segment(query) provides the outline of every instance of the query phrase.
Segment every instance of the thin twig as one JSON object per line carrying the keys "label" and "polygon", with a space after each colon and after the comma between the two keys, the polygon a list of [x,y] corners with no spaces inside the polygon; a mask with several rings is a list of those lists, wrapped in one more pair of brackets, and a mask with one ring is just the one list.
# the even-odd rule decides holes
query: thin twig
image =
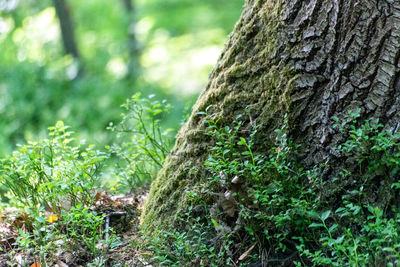
{"label": "thin twig", "polygon": [[108,242],[109,232],[110,226],[109,228],[110,221],[110,217],[113,216],[121,216],[126,215],[126,212],[122,211],[117,211],[113,212],[110,212],[110,213],[106,215],[105,220],[106,218],[105,233],[105,239],[106,243]]}

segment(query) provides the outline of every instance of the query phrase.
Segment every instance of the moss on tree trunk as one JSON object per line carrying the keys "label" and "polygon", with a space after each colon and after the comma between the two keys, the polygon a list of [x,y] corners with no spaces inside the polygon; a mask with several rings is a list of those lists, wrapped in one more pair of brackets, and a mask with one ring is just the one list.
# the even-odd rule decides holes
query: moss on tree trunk
{"label": "moss on tree trunk", "polygon": [[[274,130],[286,123],[287,134],[295,143],[300,144],[299,161],[305,168],[313,168],[328,163],[328,167],[321,173],[326,184],[322,197],[334,201],[342,188],[353,186],[357,182],[344,179],[333,182],[342,166],[352,168],[351,163],[333,151],[334,146],[343,141],[341,133],[333,127],[333,116],[343,120],[348,112],[360,109],[361,120],[373,117],[380,119],[386,129],[395,132],[399,129],[400,93],[399,59],[400,55],[400,2],[392,0],[255,0],[246,2],[243,12],[222,53],[205,89],[200,96],[188,121],[178,133],[175,147],[152,186],[142,219],[144,228],[154,230],[171,226],[178,215],[185,211],[190,203],[186,191],[200,191],[206,180],[204,165],[211,142],[204,133],[204,116],[197,113],[208,108],[208,113],[222,125],[230,125],[236,116],[248,110],[244,126],[250,128],[251,121],[259,126],[256,142],[257,153],[266,153],[274,145],[275,135]],[[378,190],[369,190],[370,201],[382,204],[390,200],[382,198],[388,183],[380,183]]]}

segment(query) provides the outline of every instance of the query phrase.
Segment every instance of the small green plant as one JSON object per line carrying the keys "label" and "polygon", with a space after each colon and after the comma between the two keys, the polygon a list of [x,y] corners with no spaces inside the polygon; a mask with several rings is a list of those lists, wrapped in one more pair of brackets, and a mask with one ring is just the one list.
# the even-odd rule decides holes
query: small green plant
{"label": "small green plant", "polygon": [[228,266],[231,264],[229,256],[231,244],[230,242],[221,247],[216,244],[220,242],[220,238],[215,238],[219,235],[215,230],[212,220],[209,216],[207,218],[193,217],[190,210],[179,220],[188,225],[184,231],[164,231],[160,232],[154,237],[149,240],[146,248],[153,253],[152,259],[156,261],[162,266],[181,266],[190,263],[196,266]]}
{"label": "small green plant", "polygon": [[354,159],[357,163],[359,167],[359,173],[353,172],[353,175],[357,175],[362,177],[366,180],[373,178],[372,176],[379,174],[384,176],[388,179],[391,179],[399,173],[400,160],[400,135],[389,131],[383,130],[383,126],[378,119],[371,119],[365,120],[363,124],[359,127],[357,127],[357,119],[359,116],[359,110],[355,112],[349,112],[347,116],[352,120],[348,124],[346,121],[340,124],[339,123],[339,119],[335,118],[336,123],[335,127],[339,129],[347,139],[344,143],[336,147],[336,151],[350,159]]}
{"label": "small green plant", "polygon": [[222,183],[226,176],[234,177],[236,175],[247,176],[251,177],[254,181],[259,180],[262,173],[259,168],[256,167],[256,163],[261,163],[264,159],[260,156],[254,156],[252,150],[253,142],[253,138],[256,131],[253,131],[250,136],[250,140],[246,141],[244,137],[239,136],[238,133],[242,126],[242,122],[239,121],[240,115],[235,122],[233,127],[227,126],[221,128],[218,125],[218,121],[206,120],[207,128],[206,134],[215,140],[215,145],[211,147],[211,151],[205,164],[212,173],[217,175],[210,177],[210,182]]}
{"label": "small green plant", "polygon": [[[316,213],[312,213],[313,218],[318,218],[319,222],[315,222],[309,225],[313,232],[318,238],[319,247],[313,249],[304,242],[304,237],[297,237],[301,244],[297,247],[301,255],[311,260],[314,266],[380,266],[384,265],[389,266],[397,266],[400,262],[400,229],[399,225],[400,213],[396,212],[395,218],[385,218],[382,210],[377,207],[368,206],[367,212],[363,212],[361,207],[356,206],[348,203],[345,207],[341,207],[333,213],[330,210],[321,214]],[[347,217],[352,219],[352,224],[344,224],[340,220]]]}
{"label": "small green plant", "polygon": [[122,105],[126,113],[122,113],[122,120],[117,126],[111,125],[107,128],[116,132],[119,143],[107,147],[111,153],[115,154],[120,158],[124,160],[124,163],[120,162],[116,165],[116,175],[119,177],[123,187],[131,189],[135,188],[143,183],[151,181],[157,174],[170,150],[174,142],[173,129],[165,129],[162,127],[161,120],[168,112],[171,107],[165,100],[159,101],[154,99],[155,95],[151,95],[146,98],[141,98],[139,94],[135,94]]}
{"label": "small green plant", "polygon": [[87,253],[90,261],[104,259],[106,254],[109,249],[114,247],[119,244],[118,239],[111,229],[103,229],[105,214],[99,214],[95,211],[91,211],[88,207],[85,207],[78,205],[62,213],[62,222],[65,233],[64,243],[65,243],[70,251],[75,251],[78,249],[84,249]]}
{"label": "small green plant", "polygon": [[18,251],[22,252],[26,258],[25,262],[29,262],[32,257],[35,262],[40,262],[42,266],[46,266],[50,265],[56,261],[55,255],[58,250],[74,252],[78,254],[88,262],[92,262],[92,266],[104,266],[106,255],[109,249],[121,244],[112,229],[103,229],[105,215],[92,211],[87,207],[78,205],[68,210],[63,210],[60,216],[52,215],[46,215],[44,208],[33,209],[29,210],[29,217],[25,221],[25,227],[19,229],[19,235],[15,244]]}
{"label": "small green plant", "polygon": [[48,263],[53,261],[55,252],[59,249],[58,245],[62,236],[58,229],[58,222],[53,222],[49,223],[49,221],[44,214],[44,207],[39,208],[29,209],[28,212],[29,216],[25,222],[25,228],[18,229],[19,233],[16,243],[17,248],[25,254],[23,255],[30,255],[34,258],[35,262],[40,262],[43,266],[47,266]]}
{"label": "small green plant", "polygon": [[45,266],[54,262],[53,257],[54,253],[62,246],[71,250],[84,247],[91,259],[103,256],[116,237],[108,230],[109,234],[106,242],[103,238],[104,232],[102,228],[104,216],[96,214],[87,208],[95,202],[95,196],[100,185],[101,172],[104,162],[108,157],[106,153],[95,150],[94,146],[85,146],[81,143],[74,146],[73,133],[60,121],[53,127],[49,127],[49,139],[32,142],[22,146],[10,156],[0,160],[0,180],[9,190],[9,196],[13,205],[28,209],[29,218],[24,218],[26,226],[20,229],[16,244],[18,250],[22,251],[26,257],[30,257]]}
{"label": "small green plant", "polygon": [[[244,231],[250,240],[257,243],[262,247],[269,246],[273,251],[285,253],[291,243],[289,233],[302,233],[309,223],[307,212],[315,206],[314,199],[314,193],[306,186],[313,177],[313,173],[299,168],[293,158],[297,148],[287,140],[284,128],[277,130],[276,146],[271,149],[269,155],[254,154],[253,149],[254,143],[253,139],[257,131],[256,126],[248,135],[247,141],[244,136],[240,136],[241,122],[236,122],[232,132],[229,127],[218,128],[210,133],[216,140],[216,146],[211,150],[218,152],[211,154],[206,162],[212,177],[218,174],[223,175],[227,181],[225,186],[236,196],[238,216]],[[215,129],[215,122],[206,122]],[[240,189],[238,183],[235,179],[239,180]]]}
{"label": "small green plant", "polygon": [[[336,123],[334,126],[342,133],[346,140],[335,148],[339,155],[346,157],[348,162],[356,163],[358,167],[350,171],[346,169],[341,170],[341,179],[354,179],[357,183],[358,188],[351,190],[344,194],[340,207],[333,211],[329,210],[321,214],[314,211],[309,215],[317,221],[310,224],[317,246],[311,247],[309,242],[305,241],[304,237],[297,237],[301,244],[297,247],[301,255],[310,260],[314,266],[397,266],[400,262],[400,251],[399,240],[400,231],[399,222],[400,214],[399,207],[396,197],[399,189],[397,177],[399,172],[400,134],[383,130],[383,125],[376,119],[367,119],[358,127],[359,109],[355,112],[349,112],[343,122],[339,124],[339,119],[335,118]],[[371,192],[377,193],[381,198],[374,203],[371,199]]]}
{"label": "small green plant", "polygon": [[28,144],[22,146],[10,156],[5,158],[0,161],[0,183],[4,184],[9,190],[11,194],[10,199],[18,206],[22,205],[26,207],[34,208],[40,205],[55,212],[59,212],[65,205],[69,206],[73,206],[79,203],[87,205],[93,202],[95,191],[99,183],[100,173],[104,161],[107,157],[105,153],[95,150],[94,146],[89,146],[85,148],[80,144],[73,146],[72,132],[68,131],[68,126],[65,126],[63,122],[59,121],[55,126],[49,128],[49,139],[41,140],[37,142],[28,142]]}

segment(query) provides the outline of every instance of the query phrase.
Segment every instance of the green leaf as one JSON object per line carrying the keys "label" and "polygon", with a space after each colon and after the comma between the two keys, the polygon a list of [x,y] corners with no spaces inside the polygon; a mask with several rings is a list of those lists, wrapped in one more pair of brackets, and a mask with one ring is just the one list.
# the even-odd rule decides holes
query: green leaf
{"label": "green leaf", "polygon": [[339,213],[344,211],[347,210],[343,207],[338,208],[335,212],[335,213]]}
{"label": "green leaf", "polygon": [[315,217],[318,218],[319,216],[319,214],[315,211],[310,211],[308,212],[311,217]]}
{"label": "green leaf", "polygon": [[339,237],[335,240],[336,245],[337,244],[341,244],[342,243],[344,239],[344,235],[343,235]]}
{"label": "green leaf", "polygon": [[330,232],[334,231],[338,226],[338,224],[333,224],[329,229]]}
{"label": "green leaf", "polygon": [[329,210],[327,211],[326,211],[323,213],[322,213],[321,217],[320,217],[322,221],[325,221],[330,215],[331,211]]}
{"label": "green leaf", "polygon": [[153,116],[155,116],[163,111],[161,109],[157,109],[153,111]]}
{"label": "green leaf", "polygon": [[247,144],[246,140],[242,137],[240,137],[240,142],[239,140],[238,145],[247,145]]}
{"label": "green leaf", "polygon": [[310,228],[318,228],[323,227],[323,224],[319,223],[313,223],[308,226]]}
{"label": "green leaf", "polygon": [[211,220],[215,228],[219,226],[219,223],[215,220],[211,218]]}

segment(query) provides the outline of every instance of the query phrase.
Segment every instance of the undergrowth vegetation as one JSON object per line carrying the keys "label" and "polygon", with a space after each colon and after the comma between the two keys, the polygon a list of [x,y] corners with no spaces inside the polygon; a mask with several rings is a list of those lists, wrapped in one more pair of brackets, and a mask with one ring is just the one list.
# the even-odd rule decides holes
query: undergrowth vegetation
{"label": "undergrowth vegetation", "polygon": [[147,182],[151,181],[156,175],[173,145],[175,129],[162,127],[161,123],[161,119],[166,118],[171,108],[170,104],[165,100],[160,101],[155,99],[155,95],[151,95],[146,98],[140,97],[140,94],[135,94],[122,105],[124,111],[121,115],[123,120],[117,125],[110,124],[108,129],[116,133],[117,141],[111,146],[106,147],[111,153],[116,155],[119,160],[115,165],[114,174],[117,178],[119,183],[119,189],[124,191],[136,188]]}
{"label": "undergrowth vegetation", "polygon": [[[400,213],[398,199],[400,184],[398,178],[400,159],[400,134],[389,132],[375,118],[360,122],[358,112],[349,112],[346,118],[335,120],[334,128],[345,140],[334,149],[335,153],[348,161],[349,169],[340,169],[331,180],[336,181],[350,179],[354,182],[350,189],[342,188],[341,198],[332,205],[330,201],[320,197],[325,183],[319,176],[325,166],[318,166],[312,169],[304,169],[296,159],[299,146],[287,137],[286,121],[281,129],[276,130],[276,143],[266,154],[256,150],[257,125],[251,125],[251,131],[244,127],[244,117],[238,116],[231,126],[222,125],[216,120],[206,119],[204,134],[214,140],[204,164],[208,174],[201,189],[186,192],[192,204],[177,220],[178,227],[171,231],[161,231],[150,236],[144,234],[132,244],[160,266],[244,266],[251,264],[292,263],[297,266],[397,266],[400,262]],[[165,101],[154,100],[154,96],[145,98],[135,95],[125,103],[121,124],[108,127],[117,134],[117,142],[102,151],[73,139],[73,134],[62,121],[49,128],[49,138],[21,146],[12,155],[0,160],[0,182],[8,188],[8,199],[12,205],[27,210],[19,215],[23,220],[11,256],[22,251],[26,257],[45,266],[54,262],[61,248],[65,251],[80,251],[89,266],[105,266],[109,249],[121,245],[119,238],[105,222],[106,214],[94,210],[94,204],[100,191],[125,192],[130,191],[152,180],[160,169],[173,144],[173,130],[162,128],[160,121],[171,108]],[[110,188],[105,188],[103,179],[111,173],[113,178]],[[373,199],[371,191],[382,198]]]}
{"label": "undergrowth vegetation", "polygon": [[[99,201],[106,191],[117,193],[131,191],[151,181],[160,168],[173,143],[172,129],[164,129],[159,121],[171,106],[165,101],[154,100],[154,95],[142,99],[137,93],[123,105],[125,112],[120,123],[115,126],[110,125],[110,130],[117,133],[116,143],[107,147],[102,151],[93,145],[86,145],[84,141],[75,140],[73,132],[61,121],[49,128],[48,138],[22,145],[11,155],[0,160],[0,184],[7,188],[7,194],[3,197],[7,200],[8,206],[21,208],[18,213],[14,211],[9,225],[17,225],[18,237],[13,244],[8,244],[7,248],[10,259],[9,265],[28,265],[33,260],[43,266],[50,266],[56,262],[62,253],[72,253],[81,257],[81,263],[86,263],[90,266],[104,266],[107,261],[106,255],[109,250],[121,244],[117,236],[106,222],[107,213],[97,211]],[[23,259],[15,259],[24,254]]]}
{"label": "undergrowth vegetation", "polygon": [[37,142],[31,142],[22,146],[10,156],[1,160],[1,180],[8,187],[9,191],[12,195],[10,199],[16,207],[20,204],[31,208],[40,205],[48,208],[58,213],[63,205],[74,206],[80,203],[84,205],[90,205],[94,198],[93,192],[98,189],[101,169],[106,158],[106,153],[98,151],[91,145],[84,148],[81,144],[73,145],[72,132],[68,131],[68,127],[63,122],[59,121],[54,127],[49,127],[49,139],[41,140]]}
{"label": "undergrowth vegetation", "polygon": [[[395,179],[398,174],[400,135],[383,130],[378,120],[370,119],[360,124],[358,112],[349,112],[343,123],[337,123],[333,126],[344,136],[345,141],[334,150],[358,166],[355,170],[342,169],[334,180],[351,179],[356,180],[356,187],[346,191],[342,196],[342,200],[333,207],[319,197],[324,183],[318,176],[324,166],[309,170],[302,169],[296,161],[296,150],[300,147],[294,144],[287,138],[285,128],[277,130],[276,146],[271,149],[268,154],[254,154],[254,140],[257,130],[256,125],[250,134],[243,129],[239,116],[232,127],[222,126],[217,121],[205,120],[207,130],[205,134],[213,138],[214,142],[205,164],[209,174],[208,182],[204,188],[195,192],[187,192],[194,200],[195,204],[179,219],[185,222],[182,230],[159,232],[149,243],[148,248],[160,265],[173,266],[192,264],[203,266],[245,266],[251,263],[268,264],[292,263],[298,266],[396,266],[400,263],[400,212],[397,201],[399,182]],[[371,201],[367,190],[378,190],[384,183],[390,183],[389,192],[385,192],[386,202]],[[379,183],[375,182],[379,175]]]}

